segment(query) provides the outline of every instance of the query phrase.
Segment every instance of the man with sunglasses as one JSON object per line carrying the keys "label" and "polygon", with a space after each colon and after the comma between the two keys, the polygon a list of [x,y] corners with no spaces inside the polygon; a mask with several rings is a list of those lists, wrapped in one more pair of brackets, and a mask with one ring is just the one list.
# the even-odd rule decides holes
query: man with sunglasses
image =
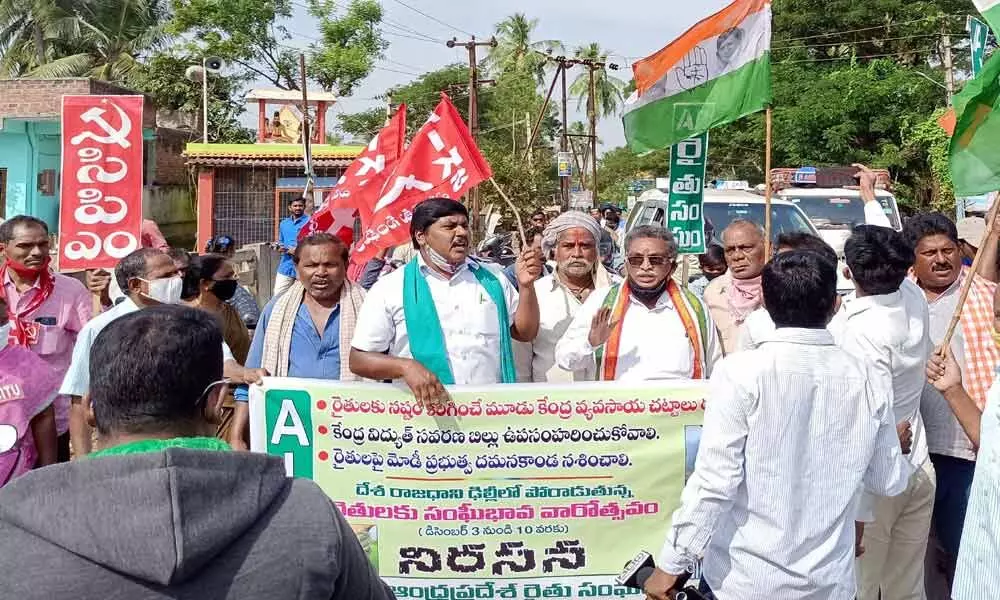
{"label": "man with sunglasses", "polygon": [[96,426],[102,450],[87,459],[29,473],[0,490],[0,587],[6,596],[26,600],[71,597],[83,600],[110,598],[196,598],[378,600],[394,598],[391,591],[380,581],[349,525],[323,491],[312,481],[287,477],[281,458],[234,451],[214,437],[224,393],[222,337],[214,316],[201,310],[177,306],[157,306],[121,317],[102,331],[93,348],[90,364],[92,407],[87,418]]}
{"label": "man with sunglasses", "polygon": [[558,367],[572,372],[592,364],[596,366],[596,379],[632,381],[667,379],[707,378],[722,354],[716,327],[705,305],[695,294],[680,287],[671,277],[676,267],[677,245],[671,233],[661,226],[645,225],[630,230],[625,240],[627,282],[591,293],[556,346],[555,356]]}

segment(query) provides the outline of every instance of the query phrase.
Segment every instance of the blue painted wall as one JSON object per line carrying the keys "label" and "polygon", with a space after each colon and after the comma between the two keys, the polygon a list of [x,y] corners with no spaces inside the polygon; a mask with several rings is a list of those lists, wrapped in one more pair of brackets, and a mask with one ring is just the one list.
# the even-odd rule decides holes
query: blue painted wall
{"label": "blue painted wall", "polygon": [[53,169],[58,173],[60,166],[60,144],[59,123],[54,121],[39,121],[6,119],[0,132],[0,168],[6,169],[6,203],[5,212],[8,217],[20,214],[28,214],[43,219],[54,232],[58,226],[58,191],[53,195],[42,195],[37,188],[37,173],[47,169]]}
{"label": "blue painted wall", "polygon": [[[58,232],[59,208],[59,185],[57,184],[54,195],[43,195],[37,190],[37,174],[45,170],[55,170],[61,185],[61,143],[60,122],[52,120],[5,119],[0,130],[0,169],[7,169],[5,214],[8,218],[20,214],[32,215],[45,221],[53,233]],[[144,140],[155,139],[155,131],[144,130]],[[146,149],[152,154],[155,144],[147,144]],[[154,156],[150,155],[148,162],[150,166],[155,164]],[[146,181],[151,180],[147,173]]]}

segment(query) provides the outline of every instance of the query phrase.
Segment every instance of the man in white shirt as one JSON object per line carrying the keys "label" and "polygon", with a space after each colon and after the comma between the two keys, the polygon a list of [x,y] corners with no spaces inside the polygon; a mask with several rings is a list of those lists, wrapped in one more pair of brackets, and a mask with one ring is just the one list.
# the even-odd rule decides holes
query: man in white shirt
{"label": "man in white shirt", "polygon": [[681,288],[671,277],[676,267],[677,245],[670,232],[661,226],[647,225],[633,228],[625,238],[627,278],[625,283],[592,293],[577,312],[565,334],[556,346],[555,356],[558,367],[572,372],[594,363],[598,380],[640,381],[666,379],[706,379],[722,355],[718,332],[705,304],[692,292]]}
{"label": "man in white shirt", "polygon": [[360,377],[376,380],[403,380],[421,403],[433,403],[446,398],[444,384],[487,384],[516,382],[512,340],[533,341],[538,329],[538,304],[534,284],[543,269],[540,253],[531,248],[526,248],[518,259],[517,276],[519,287],[515,291],[499,267],[470,260],[468,211],[461,203],[448,199],[429,199],[414,207],[410,228],[412,241],[419,252],[406,266],[383,277],[372,287],[359,314],[350,352],[350,370]]}
{"label": "man in white shirt", "polygon": [[[964,387],[962,369],[949,349],[942,358],[935,353],[928,362],[927,371],[928,379],[948,403],[980,458],[975,464],[975,472],[967,506],[953,584],[945,596],[956,600],[994,600],[1000,583],[995,566],[1000,558],[1000,496],[1000,432],[1000,383],[994,381],[983,409]],[[995,339],[1000,340],[1000,292],[994,298],[995,317],[993,324]],[[928,594],[938,592],[929,588]]]}
{"label": "man in white shirt", "polygon": [[533,342],[517,344],[515,350],[517,356],[519,381],[528,382],[558,382],[591,381],[595,380],[595,367],[593,361],[574,371],[567,371],[556,365],[554,349],[582,304],[595,290],[609,287],[614,282],[619,282],[620,278],[609,273],[600,261],[598,249],[601,233],[600,225],[586,213],[570,210],[560,215],[545,228],[541,247],[544,257],[553,256],[556,263],[554,272],[535,282],[534,287],[539,303],[540,321],[538,334]]}
{"label": "man in white shirt", "polygon": [[[777,254],[797,250],[816,252],[836,267],[838,263],[836,252],[824,241],[815,235],[801,232],[790,232],[781,234],[777,238]],[[772,336],[776,328],[766,308],[761,308],[756,310],[747,317],[741,329],[737,351],[753,349]],[[840,299],[837,298],[837,310],[840,310]]]}
{"label": "man in white shirt", "polygon": [[845,303],[845,321],[840,345],[854,356],[865,361],[874,372],[892,380],[890,400],[897,426],[910,432],[913,445],[908,457],[914,472],[904,493],[894,498],[874,498],[865,493],[857,520],[864,523],[864,551],[858,564],[859,600],[886,600],[922,599],[924,595],[924,557],[935,493],[935,473],[928,458],[927,441],[920,409],[920,401],[925,383],[925,364],[930,351],[928,306],[916,286],[903,284],[913,259],[913,251],[900,234],[888,228],[867,225],[857,227],[845,245],[846,259],[856,291]]}
{"label": "man in white shirt", "polygon": [[695,470],[687,483],[657,562],[658,569],[644,587],[648,597],[664,600],[677,577],[703,557],[703,589],[721,600],[851,600],[856,593],[854,519],[860,486],[876,494],[900,494],[912,471],[901,455],[890,403],[888,377],[876,375],[862,362],[837,346],[825,328],[836,306],[836,266],[815,252],[795,251],[779,254],[763,271],[764,302],[778,330],[756,349],[731,355],[717,365],[712,380]]}
{"label": "man in white shirt", "polygon": [[[93,344],[99,333],[111,322],[125,315],[151,306],[180,303],[182,284],[177,268],[171,258],[163,252],[154,248],[140,248],[122,259],[115,269],[115,277],[121,289],[128,292],[127,296],[115,306],[88,322],[81,331],[74,347],[70,366],[63,380],[59,393],[71,396],[70,433],[74,454],[79,457],[91,452],[92,431],[86,420],[87,407],[84,398],[88,395],[90,384],[90,355]],[[245,369],[236,362],[229,347],[223,341],[224,376],[236,383],[259,383],[265,371]]]}

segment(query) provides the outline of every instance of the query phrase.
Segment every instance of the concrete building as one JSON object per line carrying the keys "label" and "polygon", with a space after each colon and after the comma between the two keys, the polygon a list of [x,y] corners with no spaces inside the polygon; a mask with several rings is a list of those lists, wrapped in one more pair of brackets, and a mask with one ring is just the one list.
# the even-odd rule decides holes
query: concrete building
{"label": "concrete building", "polygon": [[[277,238],[278,222],[287,215],[287,204],[292,199],[302,197],[306,184],[301,137],[301,91],[251,90],[245,99],[255,106],[258,117],[257,144],[188,143],[184,154],[188,165],[197,175],[197,246],[200,250],[213,236],[230,235],[239,246],[272,242]],[[326,112],[337,100],[333,94],[309,91],[310,116],[319,125],[313,128],[311,150],[314,172],[312,201],[315,206],[320,205],[327,192],[334,187],[346,168],[360,154],[364,147],[326,144]],[[278,108],[272,114],[268,108]]]}
{"label": "concrete building", "polygon": [[[133,91],[106,82],[84,78],[32,79],[0,80],[0,219],[24,213],[45,220],[54,234],[58,231],[61,170],[61,104],[63,95],[136,95]],[[182,153],[185,143],[192,137],[190,132],[157,127],[156,106],[147,98],[143,114],[144,171],[143,215],[157,222],[169,242],[181,246],[193,245],[195,220],[192,191]]]}

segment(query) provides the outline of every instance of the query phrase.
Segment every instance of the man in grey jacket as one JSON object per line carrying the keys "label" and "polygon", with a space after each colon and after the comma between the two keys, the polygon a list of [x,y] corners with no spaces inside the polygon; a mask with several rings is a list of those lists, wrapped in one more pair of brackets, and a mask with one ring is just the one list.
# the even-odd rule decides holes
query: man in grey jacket
{"label": "man in grey jacket", "polygon": [[97,600],[112,598],[198,600],[249,599],[386,600],[394,595],[375,573],[351,528],[326,495],[311,481],[287,478],[281,459],[255,454],[231,452],[214,434],[226,381],[222,379],[221,333],[211,314],[178,306],[158,306],[124,316],[107,326],[97,338],[90,357],[91,419],[98,429],[100,451],[84,459],[31,472],[0,490],[0,594],[3,598]]}

